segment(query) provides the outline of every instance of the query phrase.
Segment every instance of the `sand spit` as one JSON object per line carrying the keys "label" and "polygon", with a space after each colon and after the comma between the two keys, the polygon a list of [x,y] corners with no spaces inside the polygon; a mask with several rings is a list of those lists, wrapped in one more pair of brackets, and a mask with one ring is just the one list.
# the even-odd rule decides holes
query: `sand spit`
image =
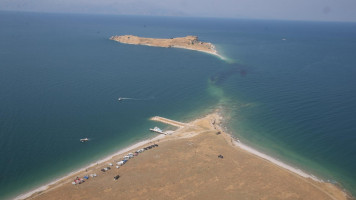
{"label": "sand spit", "polygon": [[[251,148],[237,142],[228,134],[224,133],[220,127],[221,117],[215,113],[188,123],[179,123],[187,125],[181,127],[172,134],[167,136],[161,135],[157,138],[141,142],[104,159],[101,163],[92,165],[85,170],[74,173],[59,180],[55,183],[47,186],[47,190],[34,192],[26,199],[150,199],[346,199],[350,198],[342,190],[330,183],[323,182],[306,173],[291,169],[279,163],[260,155]],[[159,146],[140,153],[118,169],[114,167],[105,173],[99,170],[107,166],[109,162],[114,164],[129,152],[135,151],[150,144],[155,144]],[[71,184],[75,177],[81,177],[95,172],[98,176],[78,185]],[[172,122],[168,119],[159,118],[161,122]],[[117,175],[121,175],[117,181],[112,178]]]}
{"label": "sand spit", "polygon": [[158,47],[175,48],[182,48],[192,50],[199,51],[211,54],[219,57],[223,60],[225,58],[220,55],[219,55],[214,45],[210,43],[206,42],[199,41],[198,37],[196,36],[191,36],[172,38],[168,39],[156,38],[148,38],[140,37],[132,35],[124,35],[120,36],[114,36],[110,37],[110,39],[121,43],[138,45],[142,45]]}

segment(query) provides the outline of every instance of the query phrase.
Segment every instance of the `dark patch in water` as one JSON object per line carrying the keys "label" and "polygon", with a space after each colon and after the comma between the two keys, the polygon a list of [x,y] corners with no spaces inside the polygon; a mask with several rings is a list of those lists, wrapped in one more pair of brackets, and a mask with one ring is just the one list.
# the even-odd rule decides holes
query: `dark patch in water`
{"label": "dark patch in water", "polygon": [[231,64],[231,68],[225,71],[220,72],[216,74],[211,77],[210,76],[210,81],[217,85],[221,84],[227,80],[227,79],[236,74],[240,74],[241,77],[245,77],[246,76],[248,72],[247,67],[246,65],[238,64]]}

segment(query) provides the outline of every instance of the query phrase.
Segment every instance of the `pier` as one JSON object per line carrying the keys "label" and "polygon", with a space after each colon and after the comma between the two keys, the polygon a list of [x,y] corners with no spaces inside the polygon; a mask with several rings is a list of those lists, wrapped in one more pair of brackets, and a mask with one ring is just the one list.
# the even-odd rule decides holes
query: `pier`
{"label": "pier", "polygon": [[177,127],[181,128],[187,126],[187,124],[185,123],[180,122],[173,120],[162,117],[156,116],[154,118],[153,116],[150,120],[156,121],[171,125]]}

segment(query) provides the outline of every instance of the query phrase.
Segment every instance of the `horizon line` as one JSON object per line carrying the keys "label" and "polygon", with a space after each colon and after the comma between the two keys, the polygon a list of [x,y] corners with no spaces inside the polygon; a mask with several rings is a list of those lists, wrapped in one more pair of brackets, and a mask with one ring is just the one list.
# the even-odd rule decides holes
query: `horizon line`
{"label": "horizon line", "polygon": [[74,15],[85,15],[112,16],[125,16],[130,17],[128,16],[137,17],[156,17],[183,18],[188,18],[205,19],[238,20],[247,20],[268,21],[280,21],[301,22],[311,22],[332,23],[356,23],[356,21],[348,20],[328,20],[296,19],[292,19],[270,18],[262,18],[240,17],[222,17],[212,16],[214,17],[208,16],[197,16],[191,15],[187,16],[177,15],[155,15],[147,14],[149,15],[141,14],[131,14],[109,13],[99,13],[77,12],[61,12],[39,11],[17,10],[1,10],[0,8],[0,12],[22,13],[48,14],[59,14],[63,15],[67,14]]}

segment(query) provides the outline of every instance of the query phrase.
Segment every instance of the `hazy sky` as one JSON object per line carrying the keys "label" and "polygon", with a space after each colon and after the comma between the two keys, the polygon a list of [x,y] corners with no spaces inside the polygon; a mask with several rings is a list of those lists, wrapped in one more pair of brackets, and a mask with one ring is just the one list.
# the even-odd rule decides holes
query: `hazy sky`
{"label": "hazy sky", "polygon": [[32,11],[45,12],[86,13],[114,14],[145,15],[175,16],[221,17],[236,18],[280,19],[293,20],[351,21],[356,21],[356,0],[0,0],[0,10]]}

